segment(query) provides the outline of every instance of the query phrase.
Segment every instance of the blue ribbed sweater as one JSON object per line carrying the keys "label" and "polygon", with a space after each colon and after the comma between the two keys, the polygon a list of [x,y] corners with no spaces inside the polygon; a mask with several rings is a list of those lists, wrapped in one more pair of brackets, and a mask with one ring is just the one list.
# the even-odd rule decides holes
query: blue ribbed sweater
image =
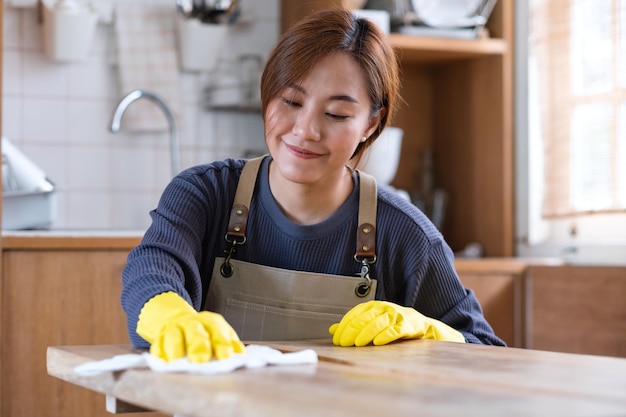
{"label": "blue ribbed sweater", "polygon": [[[245,160],[228,159],[190,168],[175,177],[164,191],[156,209],[150,212],[152,222],[139,245],[130,252],[122,274],[123,286],[121,302],[126,314],[130,340],[136,347],[149,347],[148,343],[136,334],[136,325],[141,308],[149,299],[162,292],[174,290],[199,310],[203,304],[208,288],[215,258],[223,256],[229,246],[224,238],[237,185]],[[484,318],[479,304],[472,291],[463,287],[454,269],[452,252],[440,233],[421,211],[389,189],[379,185],[377,215],[377,261],[372,266],[370,275],[378,281],[375,298],[413,307],[424,315],[440,320],[462,332],[468,342],[503,345]],[[287,219],[272,197],[268,180],[268,156],[261,166],[249,215],[246,244],[237,248],[235,259],[280,268],[349,276],[354,276],[361,270],[354,258],[356,239],[359,188],[357,174],[353,173],[356,186],[341,208],[328,219],[313,225],[298,225]]]}

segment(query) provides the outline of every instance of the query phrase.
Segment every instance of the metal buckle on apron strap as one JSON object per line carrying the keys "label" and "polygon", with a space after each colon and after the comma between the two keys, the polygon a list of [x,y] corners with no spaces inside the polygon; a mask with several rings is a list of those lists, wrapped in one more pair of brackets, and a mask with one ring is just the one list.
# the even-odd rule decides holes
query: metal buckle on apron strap
{"label": "metal buckle on apron strap", "polygon": [[226,234],[225,238],[227,242],[231,243],[230,249],[223,252],[227,254],[225,259],[220,268],[220,272],[224,278],[230,278],[233,274],[233,268],[230,262],[235,252],[237,245],[243,245],[246,240],[245,236],[241,241],[235,238],[230,239],[228,234]]}
{"label": "metal buckle on apron strap", "polygon": [[357,260],[355,254],[355,259],[362,264],[360,273],[357,274],[357,276],[360,276],[365,280],[357,284],[355,288],[355,293],[358,297],[362,298],[367,296],[371,289],[371,285],[372,281],[369,275],[369,264],[374,263],[376,259],[372,261],[368,261],[367,259]]}
{"label": "metal buckle on apron strap", "polygon": [[221,265],[220,270],[221,274],[226,278],[232,277],[233,269],[230,261],[235,252],[237,245],[242,245],[246,243],[246,229],[249,209],[244,204],[234,204],[231,210],[229,222],[228,231],[225,236],[225,240],[231,244],[230,249],[224,251],[227,255],[223,264]]}
{"label": "metal buckle on apron strap", "polygon": [[376,262],[375,247],[376,228],[371,224],[365,223],[358,226],[356,254],[354,256],[355,261],[361,264],[361,272],[356,274],[362,277],[364,281],[359,283],[355,288],[355,294],[359,297],[364,297],[369,294],[371,287],[371,279],[369,274],[370,270],[370,265]]}

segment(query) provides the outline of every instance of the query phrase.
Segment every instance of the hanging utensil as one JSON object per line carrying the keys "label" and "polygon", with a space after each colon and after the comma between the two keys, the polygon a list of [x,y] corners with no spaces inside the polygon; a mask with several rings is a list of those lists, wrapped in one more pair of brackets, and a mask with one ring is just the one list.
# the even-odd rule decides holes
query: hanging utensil
{"label": "hanging utensil", "polygon": [[176,3],[177,10],[180,15],[185,18],[190,18],[192,17],[193,9],[193,1],[191,0],[177,0]]}
{"label": "hanging utensil", "polygon": [[204,23],[219,24],[233,24],[239,13],[239,2],[236,0],[208,0],[205,4],[206,7],[203,12],[198,18]]}
{"label": "hanging utensil", "polygon": [[203,0],[193,0],[192,6],[191,17],[199,18],[204,12],[206,10],[205,1]]}

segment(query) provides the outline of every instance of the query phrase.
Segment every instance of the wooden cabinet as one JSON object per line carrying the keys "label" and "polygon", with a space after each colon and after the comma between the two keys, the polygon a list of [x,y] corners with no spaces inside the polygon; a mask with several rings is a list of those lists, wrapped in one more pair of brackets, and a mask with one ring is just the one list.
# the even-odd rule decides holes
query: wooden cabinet
{"label": "wooden cabinet", "polygon": [[557,260],[540,259],[497,259],[457,260],[455,266],[464,285],[474,291],[483,309],[484,315],[498,336],[504,339],[509,346],[572,353],[626,357],[626,304],[623,299],[626,292],[626,266],[600,266],[566,265]]}
{"label": "wooden cabinet", "polygon": [[511,347],[525,347],[525,341],[524,292],[524,283],[525,273],[528,266],[525,262],[514,259],[482,259],[470,260],[460,259],[455,262],[455,266],[462,282],[466,288],[473,290],[482,307],[484,315],[496,334],[501,338]]}
{"label": "wooden cabinet", "polygon": [[[445,189],[449,196],[445,220],[442,231],[453,249],[457,250],[472,242],[480,243],[489,257],[512,256],[514,251],[513,184],[513,18],[514,0],[499,0],[488,22],[489,37],[475,40],[425,38],[391,34],[390,39],[402,63],[402,94],[404,101],[393,124],[404,130],[403,148],[398,171],[392,185],[411,192],[420,189],[423,155],[428,149],[433,152],[435,186]],[[283,31],[301,17],[314,11],[341,6],[342,0],[282,0],[282,25]]]}
{"label": "wooden cabinet", "polygon": [[104,240],[105,244],[89,247],[89,240],[77,239],[44,240],[46,244],[40,247],[27,244],[16,247],[4,239],[1,300],[2,312],[2,377],[0,415],[15,417],[46,416],[72,417],[93,416],[110,416],[105,410],[106,397],[48,376],[46,368],[46,351],[48,346],[92,344],[129,344],[125,316],[120,306],[121,275],[129,248]]}
{"label": "wooden cabinet", "polygon": [[626,292],[626,266],[582,266],[564,265],[562,266],[532,266],[527,270],[527,310],[529,319],[528,336],[528,348],[564,352],[626,357],[626,303],[624,299]]}

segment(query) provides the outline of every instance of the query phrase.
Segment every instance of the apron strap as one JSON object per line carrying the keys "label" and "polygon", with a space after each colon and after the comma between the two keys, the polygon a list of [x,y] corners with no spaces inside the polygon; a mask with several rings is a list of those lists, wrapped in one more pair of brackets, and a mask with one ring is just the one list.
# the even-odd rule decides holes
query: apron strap
{"label": "apron strap", "polygon": [[[375,262],[376,222],[377,194],[376,181],[374,177],[357,169],[359,177],[360,187],[357,241],[355,259],[360,262],[367,259],[371,263]],[[246,227],[250,206],[258,171],[265,155],[248,160],[243,167],[230,215],[227,236],[228,241],[239,239],[240,243],[245,242]]]}
{"label": "apron strap", "polygon": [[242,244],[245,240],[247,222],[250,204],[253,193],[258,171],[264,156],[260,156],[247,161],[243,168],[237,188],[233,204],[230,215],[227,236],[230,240],[239,239]]}
{"label": "apron strap", "polygon": [[374,177],[364,172],[357,170],[359,176],[360,186],[359,206],[357,239],[355,259],[360,262],[365,259],[369,259],[371,263],[375,262],[376,256],[376,224],[377,194],[376,181]]}

